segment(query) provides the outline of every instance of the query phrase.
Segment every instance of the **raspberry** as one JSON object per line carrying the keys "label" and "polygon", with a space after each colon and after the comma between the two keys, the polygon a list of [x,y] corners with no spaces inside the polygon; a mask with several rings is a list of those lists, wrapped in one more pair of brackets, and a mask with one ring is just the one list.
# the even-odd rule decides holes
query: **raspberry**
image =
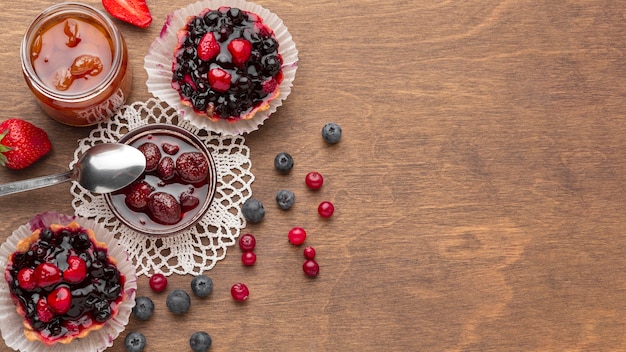
{"label": "raspberry", "polygon": [[254,252],[250,251],[245,251],[242,255],[241,259],[242,263],[246,266],[251,266],[255,264],[256,260],[256,255]]}
{"label": "raspberry", "polygon": [[294,227],[289,231],[288,236],[289,242],[294,245],[300,245],[304,243],[307,235],[305,230],[301,227]]}
{"label": "raspberry", "polygon": [[245,284],[241,283],[235,283],[231,288],[231,296],[237,301],[242,302],[248,299],[249,297],[249,290],[247,286]]}
{"label": "raspberry", "polygon": [[308,187],[313,190],[316,190],[322,187],[323,183],[323,176],[318,172],[313,171],[308,173],[305,178],[305,182]]}
{"label": "raspberry", "polygon": [[212,32],[207,32],[201,39],[199,43],[197,48],[198,58],[204,61],[208,61],[217,56],[220,52],[220,46]]}
{"label": "raspberry", "polygon": [[318,212],[320,216],[324,218],[328,218],[332,216],[334,212],[334,206],[331,202],[327,201],[324,201],[319,204],[318,208]]}
{"label": "raspberry", "polygon": [[87,274],[87,266],[84,260],[77,256],[69,256],[67,260],[68,267],[63,273],[63,278],[67,283],[74,284],[79,283],[84,280]]}
{"label": "raspberry", "polygon": [[239,246],[242,251],[250,251],[254,250],[256,244],[256,240],[254,236],[251,234],[245,234],[240,237],[240,238],[238,242]]}
{"label": "raspberry", "polygon": [[177,200],[171,194],[163,192],[156,192],[149,197],[147,204],[153,218],[158,222],[167,225],[178,223],[182,218],[182,212],[181,207]]}
{"label": "raspberry", "polygon": [[51,321],[54,317],[55,315],[54,313],[48,304],[46,298],[42,297],[37,302],[36,308],[36,312],[38,319],[42,322],[47,323]]}
{"label": "raspberry", "polygon": [[144,155],[146,159],[146,165],[145,170],[148,172],[156,170],[156,169],[161,158],[161,153],[159,147],[155,144],[150,142],[146,142],[138,147],[138,148]]}
{"label": "raspberry", "polygon": [[209,168],[209,163],[205,156],[199,152],[184,152],[176,159],[176,170],[183,181],[190,183],[196,183],[207,179]]}
{"label": "raspberry", "polygon": [[38,287],[45,288],[56,284],[62,281],[62,276],[61,272],[58,267],[53,264],[47,262],[43,262],[37,266],[34,272],[34,276]]}
{"label": "raspberry", "polygon": [[161,273],[157,273],[157,274],[152,275],[149,280],[149,285],[151,289],[155,292],[163,292],[167,287],[168,282],[166,277],[162,274]]}

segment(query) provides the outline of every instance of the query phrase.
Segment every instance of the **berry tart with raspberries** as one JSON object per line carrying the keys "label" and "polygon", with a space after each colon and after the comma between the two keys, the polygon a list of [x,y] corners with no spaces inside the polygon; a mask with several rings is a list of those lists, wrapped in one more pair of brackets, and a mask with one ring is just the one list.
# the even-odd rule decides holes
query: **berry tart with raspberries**
{"label": "berry tart with raspberries", "polygon": [[241,0],[205,0],[180,9],[169,15],[160,35],[153,43],[145,60],[145,67],[148,72],[148,88],[151,93],[177,109],[182,117],[198,127],[225,134],[234,135],[255,131],[281,104],[290,92],[297,65],[297,51],[291,37],[283,23],[277,16],[261,6]]}
{"label": "berry tart with raspberries", "polygon": [[[92,221],[53,213],[45,213],[37,216],[27,225],[22,226],[14,232],[0,248],[1,264],[5,280],[0,288],[0,292],[7,295],[7,300],[0,300],[0,326],[7,346],[24,350],[39,350],[40,346],[68,346],[72,350],[101,350],[109,346],[123,329],[134,303],[134,294],[136,287],[136,274],[124,251],[118,246],[110,233]],[[100,242],[97,235],[108,242]]]}

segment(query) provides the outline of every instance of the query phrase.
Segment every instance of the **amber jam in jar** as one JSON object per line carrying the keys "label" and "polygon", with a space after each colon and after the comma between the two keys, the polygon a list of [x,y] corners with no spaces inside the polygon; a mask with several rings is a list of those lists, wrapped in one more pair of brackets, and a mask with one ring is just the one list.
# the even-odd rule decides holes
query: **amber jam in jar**
{"label": "amber jam in jar", "polygon": [[97,9],[81,3],[66,2],[51,6],[39,14],[31,23],[27,29],[21,45],[21,54],[22,67],[25,79],[43,111],[58,122],[73,126],[89,126],[109,119],[126,101],[131,89],[132,77],[125,40],[110,18]]}

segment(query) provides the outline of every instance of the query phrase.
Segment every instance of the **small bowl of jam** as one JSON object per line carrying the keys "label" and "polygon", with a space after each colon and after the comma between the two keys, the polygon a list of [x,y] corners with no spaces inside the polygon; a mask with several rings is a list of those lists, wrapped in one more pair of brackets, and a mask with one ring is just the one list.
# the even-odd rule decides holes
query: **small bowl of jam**
{"label": "small bowl of jam", "polygon": [[27,84],[42,110],[56,121],[73,126],[89,126],[108,120],[126,101],[130,93],[132,82],[132,71],[128,61],[128,50],[122,34],[109,17],[99,10],[88,5],[74,2],[66,2],[50,6],[35,17],[26,30],[21,45],[20,54],[23,74]]}
{"label": "small bowl of jam", "polygon": [[216,167],[213,159],[206,145],[195,135],[183,128],[169,124],[150,124],[132,130],[123,136],[118,142],[130,145],[140,150],[146,157],[146,170],[136,181],[121,190],[105,195],[106,202],[116,217],[128,227],[143,234],[161,236],[170,235],[184,230],[193,225],[203,217],[214,198],[217,184]]}

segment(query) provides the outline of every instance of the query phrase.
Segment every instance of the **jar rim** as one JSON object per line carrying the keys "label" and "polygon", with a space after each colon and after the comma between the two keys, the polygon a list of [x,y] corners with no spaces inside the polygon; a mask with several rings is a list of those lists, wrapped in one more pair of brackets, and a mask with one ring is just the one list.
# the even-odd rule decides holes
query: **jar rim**
{"label": "jar rim", "polygon": [[[121,32],[109,17],[98,9],[89,5],[77,2],[62,2],[64,3],[55,4],[45,9],[34,18],[28,26],[22,39],[20,51],[22,69],[24,73],[32,83],[33,88],[49,98],[63,102],[75,102],[88,100],[104,91],[118,75],[124,59],[124,40]],[[74,14],[94,19],[106,30],[111,39],[113,45],[112,50],[113,55],[111,64],[111,68],[103,80],[93,87],[85,91],[74,93],[66,93],[51,88],[43,82],[41,78],[37,75],[30,58],[30,49],[33,41],[41,27],[58,16],[69,15]]]}

